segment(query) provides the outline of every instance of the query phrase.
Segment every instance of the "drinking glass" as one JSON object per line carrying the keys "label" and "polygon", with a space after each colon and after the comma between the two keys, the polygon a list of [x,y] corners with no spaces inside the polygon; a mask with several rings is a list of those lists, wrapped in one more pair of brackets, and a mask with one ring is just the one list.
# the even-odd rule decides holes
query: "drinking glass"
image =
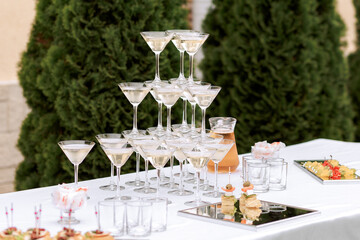
{"label": "drinking glass", "polygon": [[269,164],[270,168],[270,176],[269,189],[271,190],[275,190],[279,191],[287,189],[286,188],[288,163],[283,160],[285,159],[281,158],[271,158],[273,159],[268,159],[267,162]]}
{"label": "drinking glass", "polygon": [[194,66],[193,59],[194,61],[194,56],[206,40],[208,38],[209,34],[205,33],[195,33],[193,34],[184,34],[174,36],[180,40],[180,43],[185,50],[189,55],[190,69],[190,74],[188,80],[191,84],[193,81],[193,76]]}
{"label": "drinking glass", "polygon": [[149,236],[151,232],[152,214],[152,203],[150,202],[146,202],[142,200],[137,200],[139,201],[131,201],[127,202],[126,207],[126,216],[127,234],[134,237],[140,237]]}
{"label": "drinking glass", "polygon": [[152,198],[142,198],[142,200],[146,202],[150,202],[152,205],[152,222],[151,231],[154,232],[162,232],[166,230],[167,226],[168,205],[168,199],[166,198],[156,198],[150,197]]}
{"label": "drinking glass", "polygon": [[189,89],[192,96],[201,109],[202,111],[202,130],[201,132],[202,138],[206,138],[205,125],[206,114],[206,110],[211,104],[221,89],[221,87],[217,86],[211,86],[207,89],[201,89],[195,88],[197,89],[191,88]]}
{"label": "drinking glass", "polygon": [[135,136],[139,134],[139,132],[137,126],[137,110],[138,106],[143,100],[146,96],[150,90],[151,88],[143,83],[139,82],[126,82],[118,84],[121,90],[124,94],[128,100],[133,106],[133,110],[134,114],[133,119],[133,128],[131,134],[131,135]]}
{"label": "drinking glass", "polygon": [[94,142],[85,140],[67,140],[65,141],[60,141],[58,144],[71,163],[74,165],[74,181],[76,187],[78,184],[78,168],[79,166],[94,146],[95,144]]}
{"label": "drinking glass", "polygon": [[167,121],[166,138],[172,137],[171,136],[171,108],[176,102],[179,98],[183,92],[183,90],[176,85],[174,84],[166,84],[168,85],[163,85],[159,87],[154,89],[154,90],[159,97],[163,103],[167,108]]}
{"label": "drinking glass", "polygon": [[243,181],[249,181],[248,170],[248,165],[251,163],[265,163],[265,160],[263,159],[259,159],[255,158],[251,155],[244,155],[242,158],[242,169]]}
{"label": "drinking glass", "polygon": [[220,191],[219,193],[218,180],[218,165],[224,158],[229,151],[231,149],[235,142],[232,140],[227,139],[223,139],[217,144],[208,144],[208,148],[215,150],[215,154],[211,157],[211,159],[214,163],[215,169],[215,184],[214,191],[205,193],[203,195],[208,197],[212,197],[216,198],[221,197],[222,193]]}
{"label": "drinking glass", "polygon": [[156,188],[151,188],[150,185],[148,178],[148,167],[149,161],[142,149],[141,147],[142,145],[144,149],[155,149],[162,143],[153,136],[146,135],[148,136],[140,136],[136,138],[132,138],[130,141],[130,145],[131,143],[135,148],[138,153],[142,156],[145,162],[145,183],[144,187],[139,188],[135,188],[133,191],[147,194],[156,192]]}
{"label": "drinking glass", "polygon": [[105,145],[101,145],[102,148],[105,153],[110,161],[113,163],[116,168],[117,172],[117,189],[115,197],[107,198],[104,200],[130,200],[132,196],[121,196],[120,191],[120,180],[121,168],[127,161],[132,154],[134,150],[133,149],[130,145],[126,144],[122,146],[116,143],[106,143]]}
{"label": "drinking glass", "polygon": [[256,193],[261,193],[268,192],[269,190],[270,172],[270,168],[269,164],[265,163],[248,163],[247,166],[248,176],[248,180],[252,183],[254,187],[253,191]]}
{"label": "drinking glass", "polygon": [[[100,134],[96,135],[96,138],[99,143],[103,145],[105,145],[108,143],[116,143],[122,146],[126,145],[127,141],[121,137],[121,134],[111,133],[106,133],[104,134]],[[110,183],[107,185],[105,185],[98,187],[102,190],[115,191],[116,189],[116,185],[113,179],[114,179],[114,166],[112,162],[110,160],[111,166],[111,172]],[[123,186],[121,190],[125,189],[124,188]]]}
{"label": "drinking glass", "polygon": [[209,204],[210,203],[201,200],[200,193],[200,174],[201,170],[205,167],[212,156],[214,155],[215,151],[208,148],[206,144],[200,143],[196,145],[196,147],[189,151],[190,150],[182,150],[184,154],[190,163],[195,169],[196,170],[197,182],[197,187],[196,196],[195,200],[191,201],[185,202],[185,205],[194,207],[197,206]]}
{"label": "drinking glass", "polygon": [[[145,182],[140,180],[140,173],[139,175],[140,169],[140,155],[139,153],[133,145],[136,155],[136,173],[135,180],[125,182],[126,185],[131,186],[139,187],[144,186]],[[133,131],[129,130],[124,130],[122,133],[125,138],[129,141],[131,139],[135,137],[146,136],[146,131],[144,130],[139,130],[138,129],[139,133],[138,135],[132,135],[131,132]]]}
{"label": "drinking glass", "polygon": [[183,138],[174,139],[170,139],[166,140],[167,145],[172,148],[175,149],[174,154],[175,158],[179,161],[180,171],[180,182],[179,189],[173,190],[168,192],[168,194],[170,194],[178,196],[186,196],[194,194],[192,193],[194,192],[190,191],[184,189],[183,180],[184,171],[183,170],[183,164],[186,159],[186,157],[183,152],[183,150],[188,150],[188,151],[192,150],[195,144],[195,142],[188,138],[185,138],[181,137]]}
{"label": "drinking glass", "polygon": [[144,155],[150,162],[156,170],[157,172],[157,188],[156,195],[157,199],[159,197],[160,181],[160,170],[164,168],[164,167],[171,157],[174,151],[173,149],[169,148],[166,144],[159,140],[159,142],[158,140],[159,146],[156,148],[150,148],[144,145],[139,146],[142,151]]}
{"label": "drinking glass", "polygon": [[156,62],[155,74],[155,78],[154,80],[155,82],[159,82],[161,81],[160,77],[159,66],[159,60],[160,54],[164,49],[169,42],[173,37],[175,33],[170,33],[159,31],[145,31],[147,32],[142,32],[140,33],[143,38],[151,49],[155,54]]}
{"label": "drinking glass", "polygon": [[112,236],[117,237],[124,235],[125,229],[125,225],[126,207],[125,203],[121,201],[101,201],[98,203],[99,215],[100,228],[99,230],[103,231],[110,232]]}

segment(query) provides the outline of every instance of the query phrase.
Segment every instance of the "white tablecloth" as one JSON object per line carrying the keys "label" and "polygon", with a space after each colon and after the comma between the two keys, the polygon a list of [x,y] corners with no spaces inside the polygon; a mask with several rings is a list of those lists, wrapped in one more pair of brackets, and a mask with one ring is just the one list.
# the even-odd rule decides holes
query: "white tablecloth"
{"label": "white tablecloth", "polygon": [[[194,195],[186,197],[177,197],[166,194],[167,189],[162,188],[160,194],[169,198],[174,203],[169,206],[168,227],[167,231],[160,233],[153,233],[145,239],[243,239],[260,239],[293,240],[314,239],[318,240],[325,239],[360,239],[360,184],[336,185],[323,185],[294,165],[292,160],[315,159],[322,159],[331,155],[345,165],[355,168],[360,169],[360,143],[355,143],[320,139],[286,147],[280,154],[289,162],[287,191],[272,191],[259,195],[259,199],[300,207],[319,210],[320,214],[288,222],[273,225],[255,232],[242,229],[195,220],[177,215],[177,211],[188,208],[182,203],[194,199]],[[42,226],[50,231],[53,236],[62,227],[56,222],[59,218],[59,211],[52,204],[50,196],[55,187],[48,187],[5,194],[0,194],[0,230],[7,227],[3,208],[13,202],[15,211],[14,218],[14,225],[23,230],[34,226],[34,218],[33,211],[35,205],[42,204],[43,209],[42,220]],[[114,194],[114,192],[102,191],[98,187],[108,183],[109,178],[104,178],[80,182],[80,186],[88,186],[90,199],[86,207],[76,212],[76,217],[82,222],[74,227],[83,232],[97,228],[93,210],[95,204],[99,201]],[[231,174],[232,184],[238,187],[234,194],[239,197],[241,184],[239,168],[236,173]],[[132,188],[127,186],[123,194],[143,197],[144,195],[133,192]],[[228,174],[219,174],[219,180],[220,186],[226,185]],[[122,175],[121,181],[123,185],[125,181],[134,178],[134,174]],[[211,198],[201,197],[207,201],[218,202]],[[214,175],[209,173],[209,180],[213,180]],[[150,176],[155,176],[155,171],[150,171]],[[132,238],[124,235],[123,239]],[[193,187],[186,185],[187,190]],[[102,160],[106,161],[105,154]]]}

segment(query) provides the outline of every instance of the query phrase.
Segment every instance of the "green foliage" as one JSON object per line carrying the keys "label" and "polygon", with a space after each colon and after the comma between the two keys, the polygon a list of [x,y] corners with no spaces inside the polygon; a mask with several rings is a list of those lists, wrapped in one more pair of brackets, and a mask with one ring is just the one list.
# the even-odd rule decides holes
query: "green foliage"
{"label": "green foliage", "polygon": [[354,111],[355,113],[354,123],[357,128],[355,135],[355,140],[360,142],[360,97],[359,93],[360,89],[360,67],[359,69],[360,63],[360,0],[352,0],[355,7],[357,20],[356,25],[356,29],[357,37],[356,44],[357,50],[353,53],[348,56],[349,72],[349,89]]}
{"label": "green foliage", "polygon": [[[80,139],[95,140],[96,133],[117,132],[132,128],[132,107],[118,87],[118,82],[145,81],[154,78],[155,64],[155,57],[139,33],[143,31],[162,31],[168,29],[186,28],[186,11],[182,8],[183,0],[168,1],[164,0],[136,0],[132,1],[118,0],[38,0],[36,17],[27,48],[19,65],[19,77],[28,104],[32,110],[23,124],[18,145],[25,158],[18,168],[16,175],[16,186],[18,190],[73,181],[73,167],[57,145],[59,140]],[[79,180],[108,176],[110,163],[97,144],[79,168]],[[160,71],[162,80],[178,76],[179,54],[175,47],[169,45],[160,56]],[[155,125],[157,118],[157,104],[149,94],[138,108],[138,126],[143,129]],[[135,170],[135,162],[131,159],[121,170],[127,172]]]}
{"label": "green foliage", "polygon": [[203,24],[203,29],[211,35],[203,47],[205,56],[201,64],[205,80],[223,87],[208,112],[208,116],[234,116],[238,121],[235,133],[239,152],[248,152],[252,143],[263,140],[274,141],[280,140],[288,145],[321,137],[346,140],[353,140],[354,127],[352,123],[352,111],[346,87],[347,81],[347,69],[341,50],[342,43],[340,39],[344,29],[344,25],[335,10],[333,0],[301,0],[297,1],[281,0],[263,0],[259,1],[247,0],[231,0],[227,1],[213,0],[213,6]]}

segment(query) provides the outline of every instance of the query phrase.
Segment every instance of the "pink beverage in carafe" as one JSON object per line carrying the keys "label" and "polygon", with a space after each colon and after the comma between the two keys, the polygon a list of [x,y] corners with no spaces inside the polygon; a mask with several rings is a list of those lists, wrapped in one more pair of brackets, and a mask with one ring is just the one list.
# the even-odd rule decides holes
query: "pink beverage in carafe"
{"label": "pink beverage in carafe", "polygon": [[[214,117],[209,119],[210,125],[213,132],[224,136],[224,139],[228,139],[232,140],[236,142],[234,133],[234,129],[236,124],[236,119],[231,117]],[[239,164],[239,160],[238,155],[236,144],[234,144],[222,161],[219,163],[218,170],[219,173],[228,173],[230,167],[230,171],[233,172],[236,170]],[[208,169],[210,172],[214,172],[214,164],[211,160],[208,163]]]}

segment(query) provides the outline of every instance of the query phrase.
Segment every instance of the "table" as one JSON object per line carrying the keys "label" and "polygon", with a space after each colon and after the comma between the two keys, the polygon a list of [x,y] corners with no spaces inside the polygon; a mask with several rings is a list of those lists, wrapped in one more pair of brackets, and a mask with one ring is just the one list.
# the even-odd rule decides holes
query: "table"
{"label": "table", "polygon": [[[284,157],[289,164],[287,189],[283,191],[273,191],[257,196],[262,200],[271,201],[321,211],[321,214],[271,226],[256,232],[205,222],[183,217],[177,215],[177,211],[188,208],[183,203],[194,198],[194,196],[178,197],[167,195],[173,204],[169,205],[168,226],[167,231],[160,233],[152,233],[147,239],[233,239],[272,239],[281,240],[314,239],[318,240],[325,239],[360,239],[360,184],[338,185],[323,185],[294,165],[292,160],[322,159],[331,155],[342,163],[350,167],[360,169],[360,143],[345,142],[326,139],[317,139],[311,141],[286,147],[281,153],[281,157]],[[56,222],[59,218],[59,210],[53,207],[50,195],[56,186],[52,186],[0,195],[0,229],[6,228],[6,220],[3,208],[13,202],[15,210],[14,217],[14,225],[23,230],[34,226],[33,210],[35,205],[42,204],[43,211],[42,220],[42,226],[50,231],[53,236],[62,227]],[[109,182],[109,178],[103,178],[80,182],[80,186],[88,186],[90,199],[86,207],[76,212],[76,217],[82,222],[74,228],[83,232],[95,229],[96,225],[95,217],[93,212],[94,206],[99,201],[114,194],[114,192],[102,191],[98,187]],[[239,197],[241,184],[240,175],[240,168],[232,176],[232,184],[238,187],[234,194]],[[219,186],[227,185],[228,174],[219,174]],[[122,184],[126,181],[134,178],[135,174],[126,174],[121,177]],[[127,186],[123,194],[132,194],[140,197],[145,196],[134,192]],[[159,195],[166,195],[167,189],[162,188]],[[201,197],[205,200],[215,202],[212,198]],[[155,175],[155,171],[150,171],[150,177]],[[210,182],[213,178],[213,174],[209,174]],[[131,237],[125,236],[121,239],[132,239]],[[191,185],[185,185],[188,190]]]}

